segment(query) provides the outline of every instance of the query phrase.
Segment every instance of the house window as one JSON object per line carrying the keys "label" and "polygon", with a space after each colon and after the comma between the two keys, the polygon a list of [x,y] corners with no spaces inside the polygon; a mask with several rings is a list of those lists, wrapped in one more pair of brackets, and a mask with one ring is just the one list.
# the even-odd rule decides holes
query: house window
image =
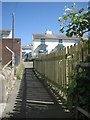
{"label": "house window", "polygon": [[45,44],[45,39],[43,38],[41,38],[41,44]]}
{"label": "house window", "polygon": [[76,39],[77,40],[74,40],[75,45],[76,44],[80,41]]}
{"label": "house window", "polygon": [[62,39],[59,39],[59,43],[62,43]]}

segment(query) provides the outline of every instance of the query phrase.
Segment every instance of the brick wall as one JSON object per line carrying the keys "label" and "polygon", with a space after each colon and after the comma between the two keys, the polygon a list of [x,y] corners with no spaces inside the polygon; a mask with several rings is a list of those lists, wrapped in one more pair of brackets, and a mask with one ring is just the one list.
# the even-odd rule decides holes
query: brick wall
{"label": "brick wall", "polygon": [[[9,39],[2,39],[2,64],[4,65],[8,63],[12,58],[12,54],[6,49],[6,46],[10,48],[12,51],[12,39],[7,38]],[[14,42],[14,46],[13,51],[15,52],[15,56],[16,64],[18,64],[21,60],[21,39],[16,39],[15,37]]]}

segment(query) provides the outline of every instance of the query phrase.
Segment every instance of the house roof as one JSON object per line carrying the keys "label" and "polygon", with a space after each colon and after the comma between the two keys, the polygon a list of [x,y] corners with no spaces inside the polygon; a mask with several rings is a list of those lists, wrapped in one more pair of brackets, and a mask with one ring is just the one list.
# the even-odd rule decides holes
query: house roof
{"label": "house roof", "polygon": [[7,35],[9,35],[11,30],[0,30],[0,34]]}
{"label": "house roof", "polygon": [[47,45],[45,44],[41,44],[37,47],[47,47]]}
{"label": "house roof", "polygon": [[23,48],[31,48],[31,45],[25,45],[23,46],[21,47]]}
{"label": "house roof", "polygon": [[34,34],[32,35],[33,39],[33,40],[38,39],[44,38],[47,39],[55,39],[53,40],[58,39],[70,39],[68,40],[73,39],[79,39],[75,37],[68,37],[64,34]]}
{"label": "house roof", "polygon": [[63,48],[65,46],[63,44],[59,44],[55,47]]}

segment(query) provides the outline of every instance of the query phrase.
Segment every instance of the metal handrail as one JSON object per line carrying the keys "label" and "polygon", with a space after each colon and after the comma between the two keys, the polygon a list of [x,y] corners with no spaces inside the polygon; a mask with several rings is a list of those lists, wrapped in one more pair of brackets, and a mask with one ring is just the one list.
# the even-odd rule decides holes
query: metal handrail
{"label": "metal handrail", "polygon": [[9,65],[11,64],[12,60],[11,60],[1,69],[3,70]]}

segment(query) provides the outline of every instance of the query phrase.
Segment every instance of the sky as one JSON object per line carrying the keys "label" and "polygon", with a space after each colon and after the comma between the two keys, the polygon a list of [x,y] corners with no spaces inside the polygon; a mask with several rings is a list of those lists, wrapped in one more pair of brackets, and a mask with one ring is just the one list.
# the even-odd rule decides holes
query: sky
{"label": "sky", "polygon": [[[14,37],[17,38],[21,38],[21,41],[22,45],[26,45],[31,44],[32,40],[32,34],[40,33],[41,34],[46,32],[46,28],[47,30],[51,30],[53,33],[54,34],[60,34],[60,23],[58,22],[58,18],[63,15],[64,11],[64,6],[68,6],[70,9],[73,4],[73,2],[2,2],[2,29],[12,29],[12,14],[14,11]],[[76,2],[77,8],[78,9],[82,8],[83,7],[86,11],[87,9],[87,2]]]}

